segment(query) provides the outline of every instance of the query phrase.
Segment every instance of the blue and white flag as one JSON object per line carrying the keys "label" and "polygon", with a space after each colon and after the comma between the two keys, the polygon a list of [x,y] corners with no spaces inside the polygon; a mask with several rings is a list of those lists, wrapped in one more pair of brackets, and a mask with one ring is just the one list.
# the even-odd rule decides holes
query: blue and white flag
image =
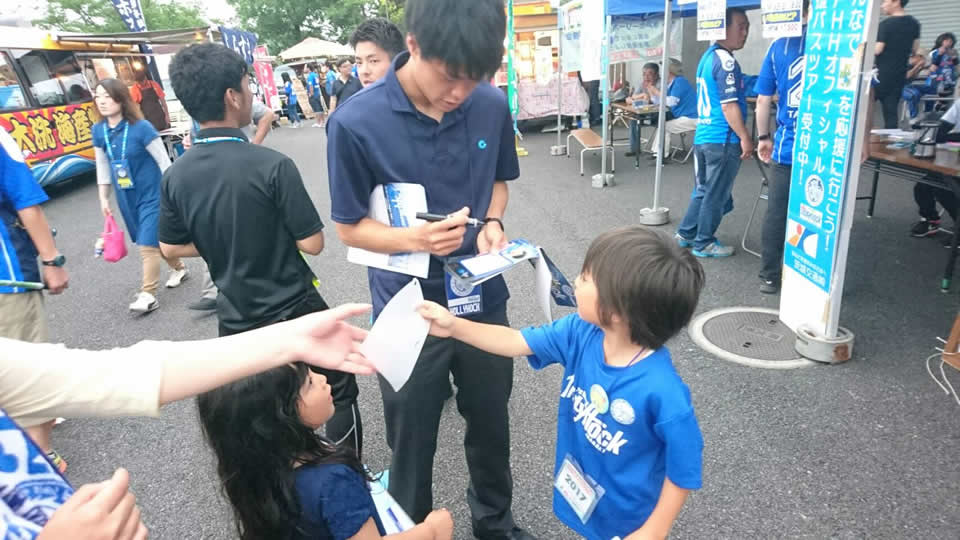
{"label": "blue and white flag", "polygon": [[247,64],[252,64],[254,60],[253,52],[257,44],[257,36],[252,33],[220,26],[220,31],[224,45],[233,50],[243,57]]}

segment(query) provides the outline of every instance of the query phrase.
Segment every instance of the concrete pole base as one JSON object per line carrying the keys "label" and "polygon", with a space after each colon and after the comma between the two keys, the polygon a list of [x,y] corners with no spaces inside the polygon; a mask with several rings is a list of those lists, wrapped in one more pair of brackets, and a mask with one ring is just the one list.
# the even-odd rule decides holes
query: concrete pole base
{"label": "concrete pole base", "polygon": [[664,225],[670,222],[670,218],[669,209],[664,207],[654,209],[652,208],[644,208],[639,211],[638,218],[639,223],[643,225],[654,226]]}
{"label": "concrete pole base", "polygon": [[852,356],[855,335],[847,329],[842,327],[838,328],[837,337],[829,338],[821,335],[809,327],[803,325],[796,329],[797,338],[795,344],[795,350],[804,357],[817,362],[836,364],[848,361]]}
{"label": "concrete pole base", "polygon": [[592,187],[595,188],[613,187],[615,185],[614,178],[614,174],[610,173],[602,174],[599,173],[592,176]]}

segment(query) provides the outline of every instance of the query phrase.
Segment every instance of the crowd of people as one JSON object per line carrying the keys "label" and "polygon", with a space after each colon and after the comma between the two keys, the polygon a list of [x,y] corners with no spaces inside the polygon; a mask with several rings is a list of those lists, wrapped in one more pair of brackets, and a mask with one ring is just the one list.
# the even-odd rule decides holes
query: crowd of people
{"label": "crowd of people", "polygon": [[[711,45],[696,68],[696,92],[680,75],[680,65],[667,66],[667,98],[660,96],[660,66],[648,64],[633,100],[665,100],[673,114],[666,134],[686,132],[697,116],[694,148],[696,182],[689,207],[674,237],[639,226],[608,231],[591,242],[575,284],[577,312],[540,328],[512,329],[507,316],[508,288],[501,276],[463,292],[442,269],[446,257],[485,253],[505,246],[510,183],[520,177],[512,120],[504,93],[487,83],[501,64],[507,21],[501,0],[407,0],[405,36],[384,18],[364,21],[349,40],[356,51],[357,76],[349,63],[308,69],[305,86],[311,102],[331,112],[315,122],[325,127],[331,218],[343,244],[385,254],[431,253],[420,312],[431,328],[408,381],[399,391],[379,378],[390,457],[389,492],[417,525],[396,538],[448,540],[453,536],[453,515],[434,506],[432,470],[441,413],[455,383],[457,409],[466,422],[467,499],[472,533],[481,540],[533,539],[514,517],[508,405],[513,385],[513,357],[526,356],[534,369],[562,365],[563,383],[558,399],[553,512],[574,532],[590,539],[666,538],[690,491],[701,488],[703,441],[687,387],[675,370],[666,343],[691,320],[704,285],[704,272],[697,258],[733,255],[716,237],[741,161],[755,153],[773,166],[761,278],[764,293],[778,290],[797,104],[780,100],[773,136],[768,121],[773,98],[799,82],[792,65],[803,59],[804,37],[781,38],[771,45],[758,78],[757,149],[747,130],[743,75],[733,53],[746,43],[750,23],[742,9],[727,10],[727,37]],[[366,332],[348,321],[371,310],[374,319],[411,277],[370,267],[367,277],[372,304],[328,307],[302,254],[319,255],[326,245],[324,226],[292,158],[261,145],[273,118],[257,111],[244,59],[224,46],[204,42],[180,50],[169,67],[172,88],[196,124],[184,154],[171,164],[126,86],[106,78],[94,90],[100,121],[93,127],[102,214],[111,218],[110,193],[143,260],[142,288],[129,309],[143,313],[156,309],[161,267],[170,266],[169,288],[188,278],[182,258],[201,257],[208,273],[200,308],[216,310],[219,338],[192,342],[148,342],[109,351],[84,351],[48,344],[42,292],[23,285],[42,281],[50,294],[64,293],[70,280],[40,206],[46,199],[9,136],[0,130],[1,279],[0,294],[0,490],[0,527],[9,537],[145,539],[147,533],[124,469],[108,480],[74,489],[65,479],[66,462],[51,448],[54,417],[153,415],[166,403],[198,395],[198,417],[241,538],[381,538],[386,531],[371,497],[356,376],[375,372],[360,350]],[[390,227],[369,217],[371,191],[393,182],[417,182],[425,188],[430,212],[447,219],[408,227]],[[444,307],[465,295],[480,297],[478,312],[457,317]],[[885,105],[889,89],[882,69],[876,97]],[[955,105],[943,120],[955,133],[960,113]],[[891,36],[877,50],[892,55]]]}

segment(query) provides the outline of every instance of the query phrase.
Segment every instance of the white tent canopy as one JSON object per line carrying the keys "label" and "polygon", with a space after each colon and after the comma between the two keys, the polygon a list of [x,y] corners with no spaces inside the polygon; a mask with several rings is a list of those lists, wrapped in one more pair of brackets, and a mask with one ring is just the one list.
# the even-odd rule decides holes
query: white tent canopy
{"label": "white tent canopy", "polygon": [[300,59],[327,58],[345,56],[354,56],[354,52],[352,48],[346,45],[317,38],[309,37],[299,43],[288,49],[281,52],[279,56],[285,61],[290,61]]}

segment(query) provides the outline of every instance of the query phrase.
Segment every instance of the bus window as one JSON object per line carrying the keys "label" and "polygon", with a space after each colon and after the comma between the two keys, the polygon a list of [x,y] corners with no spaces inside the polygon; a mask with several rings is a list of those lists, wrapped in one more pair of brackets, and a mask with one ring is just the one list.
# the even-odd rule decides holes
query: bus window
{"label": "bus window", "polygon": [[58,79],[67,92],[67,100],[69,104],[83,103],[92,100],[92,95],[77,60],[72,52],[51,50],[44,53],[53,73]]}
{"label": "bus window", "polygon": [[19,109],[27,107],[27,103],[23,91],[9,58],[6,53],[0,52],[0,111],[13,110]]}
{"label": "bus window", "polygon": [[67,97],[63,88],[55,76],[51,71],[42,51],[19,50],[14,52],[18,62],[26,74],[32,94],[42,107],[67,105]]}

